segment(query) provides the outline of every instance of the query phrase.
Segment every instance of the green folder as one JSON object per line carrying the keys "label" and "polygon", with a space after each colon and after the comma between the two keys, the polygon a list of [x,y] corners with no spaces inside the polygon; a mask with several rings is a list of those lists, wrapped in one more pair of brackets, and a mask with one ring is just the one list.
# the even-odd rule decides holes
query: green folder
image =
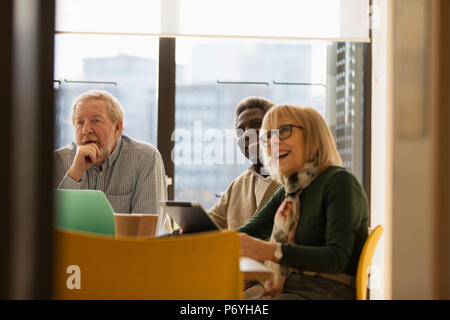
{"label": "green folder", "polygon": [[114,220],[114,211],[110,203],[103,192],[99,190],[55,190],[54,204],[55,214],[55,218],[54,227],[85,232],[108,235],[115,235]]}

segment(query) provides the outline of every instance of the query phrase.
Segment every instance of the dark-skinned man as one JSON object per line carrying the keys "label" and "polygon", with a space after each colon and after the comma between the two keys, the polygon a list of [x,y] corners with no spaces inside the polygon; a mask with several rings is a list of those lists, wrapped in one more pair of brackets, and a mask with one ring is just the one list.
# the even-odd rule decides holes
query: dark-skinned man
{"label": "dark-skinned man", "polygon": [[233,230],[244,224],[254,216],[265,204],[280,186],[269,177],[265,172],[259,156],[259,142],[258,135],[264,115],[272,107],[276,105],[272,102],[262,97],[249,97],[242,100],[237,106],[235,110],[234,126],[240,149],[245,156],[252,164],[249,168],[233,181],[208,213],[213,220],[223,229],[228,229]]}

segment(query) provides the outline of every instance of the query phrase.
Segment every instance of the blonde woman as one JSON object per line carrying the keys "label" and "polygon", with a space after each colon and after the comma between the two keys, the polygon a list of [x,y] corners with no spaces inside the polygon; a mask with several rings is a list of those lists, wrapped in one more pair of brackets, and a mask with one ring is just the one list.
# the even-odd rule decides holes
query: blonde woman
{"label": "blonde woman", "polygon": [[360,253],[368,234],[368,222],[369,210],[367,198],[361,185],[353,175],[341,166],[342,162],[329,129],[320,114],[312,108],[282,105],[271,109],[264,117],[260,136],[262,145],[266,147],[266,157],[273,178],[283,185],[273,196],[261,211],[246,224],[239,229],[241,242],[242,255],[267,263],[275,271],[272,279],[264,284],[264,296],[268,298],[285,299],[355,299],[354,278]]}

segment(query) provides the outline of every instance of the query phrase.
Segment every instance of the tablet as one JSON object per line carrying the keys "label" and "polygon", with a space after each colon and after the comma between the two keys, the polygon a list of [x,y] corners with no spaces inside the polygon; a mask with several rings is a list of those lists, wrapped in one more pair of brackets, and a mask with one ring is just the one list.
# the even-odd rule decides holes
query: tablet
{"label": "tablet", "polygon": [[160,203],[165,209],[169,215],[178,225],[182,229],[184,234],[216,230],[220,230],[216,223],[209,217],[206,211],[199,203],[191,202],[169,201],[165,201]]}

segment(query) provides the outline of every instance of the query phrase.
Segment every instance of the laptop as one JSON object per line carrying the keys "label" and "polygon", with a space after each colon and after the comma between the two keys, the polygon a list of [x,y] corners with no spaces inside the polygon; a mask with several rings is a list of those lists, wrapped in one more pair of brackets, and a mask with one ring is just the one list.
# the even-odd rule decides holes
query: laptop
{"label": "laptop", "polygon": [[106,235],[115,235],[114,220],[114,211],[105,194],[99,190],[54,190],[54,207],[55,215],[54,226],[60,228]]}
{"label": "laptop", "polygon": [[165,201],[161,202],[161,206],[166,210],[169,215],[178,225],[183,230],[183,234],[202,232],[208,231],[221,230],[218,226],[208,215],[206,211],[199,203],[193,202],[185,202],[175,201]]}

